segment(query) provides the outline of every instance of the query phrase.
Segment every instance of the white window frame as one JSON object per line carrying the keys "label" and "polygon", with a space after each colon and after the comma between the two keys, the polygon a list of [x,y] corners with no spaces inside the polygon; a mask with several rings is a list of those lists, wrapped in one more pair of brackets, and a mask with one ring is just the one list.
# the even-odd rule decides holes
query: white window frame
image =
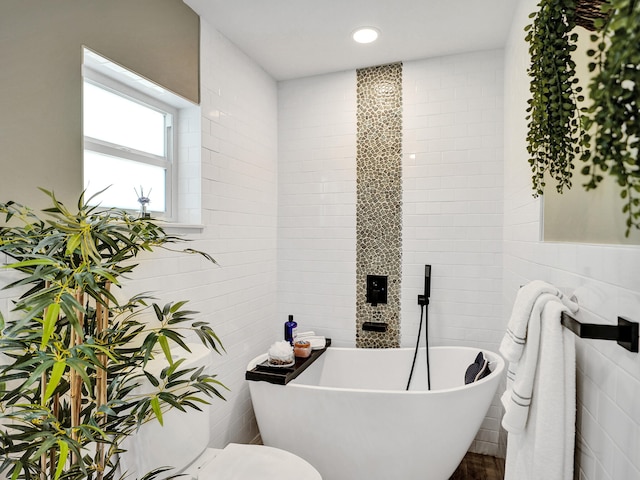
{"label": "white window frame", "polygon": [[[166,170],[165,183],[165,211],[157,211],[153,209],[153,202],[148,206],[153,218],[166,221],[177,221],[177,205],[178,153],[178,134],[176,126],[179,119],[179,113],[178,109],[112,77],[104,74],[92,68],[85,63],[83,67],[83,89],[85,81],[124,98],[165,114],[165,157],[155,155],[90,137],[83,135],[83,143],[84,149],[101,154],[149,165],[161,167]],[[126,72],[131,79],[136,75],[132,72]],[[139,77],[143,81],[149,84],[151,83]]]}

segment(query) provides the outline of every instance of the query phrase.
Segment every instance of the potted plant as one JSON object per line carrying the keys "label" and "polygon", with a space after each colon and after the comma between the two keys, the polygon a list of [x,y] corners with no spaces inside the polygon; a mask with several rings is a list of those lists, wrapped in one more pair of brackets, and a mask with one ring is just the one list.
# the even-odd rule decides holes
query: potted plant
{"label": "potted plant", "polygon": [[[50,192],[44,191],[51,198],[52,206],[44,211],[48,217],[42,219],[29,209],[13,202],[0,203],[0,212],[7,222],[0,230],[0,251],[12,261],[3,268],[18,272],[17,279],[5,287],[19,290],[11,315],[5,321],[0,314],[0,352],[5,356],[0,362],[0,454],[0,474],[12,479],[83,479],[110,480],[119,478],[116,473],[122,441],[144,423],[156,419],[161,422],[167,409],[198,409],[212,397],[223,398],[221,392],[225,387],[212,374],[181,368],[181,360],[173,361],[172,348],[188,349],[185,339],[186,333],[194,333],[207,347],[220,353],[220,341],[208,323],[192,319],[195,312],[186,310],[184,301],[159,306],[146,295],[137,295],[125,301],[118,301],[113,290],[137,266],[133,261],[140,252],[169,247],[180,240],[145,218],[137,218],[122,210],[97,208],[80,198],[77,211],[73,213]],[[158,375],[145,370],[148,360],[158,355],[166,357],[167,366]],[[156,390],[146,394],[136,393],[141,382],[149,382]],[[185,248],[186,253],[199,254],[209,261],[215,262],[208,254]],[[156,478],[164,469],[145,474],[144,479]],[[154,321],[143,318],[145,312],[154,317]]]}
{"label": "potted plant", "polygon": [[574,165],[573,160],[579,155],[582,131],[578,103],[583,100],[575,71],[576,65],[570,54],[576,49],[577,34],[572,31],[576,25],[576,2],[572,0],[540,0],[538,11],[531,14],[533,22],[525,27],[531,62],[529,69],[531,97],[528,101],[527,116],[528,124],[527,149],[530,156],[529,161],[533,172],[532,181],[535,196],[543,194],[548,174],[555,181],[557,192],[562,193],[564,188],[571,188]]}
{"label": "potted plant", "polygon": [[[636,0],[540,0],[538,11],[531,14],[533,22],[525,28],[531,59],[529,71],[531,97],[529,101],[527,145],[532,169],[534,195],[543,194],[547,175],[556,181],[556,188],[559,193],[571,186],[575,159],[579,158],[585,162],[581,172],[589,178],[584,185],[586,190],[595,189],[607,174],[612,175],[621,189],[619,194],[624,200],[623,212],[626,216],[627,236],[632,228],[640,228],[640,124],[638,117],[640,98],[640,3]],[[593,75],[589,82],[588,93],[589,106],[580,108],[580,102],[584,101],[571,53],[576,50],[577,33],[573,30],[578,25],[593,32],[591,39],[597,47],[586,51],[591,60],[589,68]]]}

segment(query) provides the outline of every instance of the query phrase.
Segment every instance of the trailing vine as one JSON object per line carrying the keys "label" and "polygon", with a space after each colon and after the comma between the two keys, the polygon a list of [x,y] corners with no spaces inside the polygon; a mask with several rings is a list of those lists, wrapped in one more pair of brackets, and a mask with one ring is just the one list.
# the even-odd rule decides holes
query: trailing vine
{"label": "trailing vine", "polygon": [[626,216],[626,237],[633,228],[640,229],[640,128],[640,3],[636,0],[610,0],[604,8],[610,15],[606,22],[600,21],[601,27],[597,35],[592,35],[592,41],[597,42],[597,48],[587,51],[588,56],[592,59],[588,69],[596,72],[589,86],[589,93],[593,103],[586,111],[584,126],[586,130],[593,128],[594,132],[583,137],[584,152],[582,158],[587,164],[581,171],[590,178],[585,186],[587,190],[596,188],[603,178],[603,172],[615,177],[621,189],[620,194],[624,201],[623,212]]}
{"label": "trailing vine", "polygon": [[576,5],[574,0],[540,0],[538,12],[529,15],[534,21],[525,28],[531,61],[531,65],[528,72],[531,78],[530,87],[531,97],[528,101],[527,116],[528,123],[527,148],[530,157],[529,162],[532,168],[534,196],[544,193],[545,183],[546,172],[556,181],[556,190],[561,194],[564,188],[571,188],[571,180],[574,168],[573,161],[576,157],[581,155],[581,137],[583,133],[578,105],[583,99],[575,70],[575,64],[570,53],[576,49],[577,33],[570,33],[576,25],[575,11]]}

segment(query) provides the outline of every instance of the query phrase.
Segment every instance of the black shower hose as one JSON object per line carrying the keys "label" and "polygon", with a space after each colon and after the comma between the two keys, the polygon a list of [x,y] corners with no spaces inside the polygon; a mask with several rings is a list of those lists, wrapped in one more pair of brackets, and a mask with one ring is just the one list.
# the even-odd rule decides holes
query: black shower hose
{"label": "black shower hose", "polygon": [[418,352],[423,321],[424,316],[425,330],[425,343],[426,359],[427,381],[427,390],[430,390],[431,387],[430,382],[430,367],[429,356],[428,333],[428,310],[425,306],[428,305],[428,300],[426,305],[425,304],[421,305],[421,311],[419,328],[415,350],[412,364],[409,377],[406,388],[407,392],[409,390],[414,370],[416,360]]}

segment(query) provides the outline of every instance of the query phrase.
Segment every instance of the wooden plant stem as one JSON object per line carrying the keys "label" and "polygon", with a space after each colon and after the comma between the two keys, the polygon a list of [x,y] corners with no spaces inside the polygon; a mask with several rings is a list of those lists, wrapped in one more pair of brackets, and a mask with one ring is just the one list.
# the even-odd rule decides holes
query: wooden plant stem
{"label": "wooden plant stem", "polygon": [[[69,376],[70,388],[71,426],[71,436],[74,441],[79,441],[79,431],[77,427],[80,425],[80,415],[82,403],[82,378],[74,369],[70,369]],[[83,339],[70,324],[70,349],[82,343]],[[78,314],[79,329],[83,332],[84,320],[84,314],[81,310]],[[80,289],[76,294],[76,299],[80,305],[84,305],[84,294]],[[70,459],[72,464],[76,464],[79,460],[73,451]]]}
{"label": "wooden plant stem", "polygon": [[[107,368],[108,358],[105,354],[101,353],[96,355],[102,367],[97,370],[96,377],[96,392],[95,390],[97,408],[107,404],[108,399],[107,390]],[[109,322],[108,298],[103,297],[104,305],[98,301],[96,308],[96,337],[102,340],[108,328]],[[98,468],[96,480],[102,480],[105,468],[106,462],[104,447],[104,443],[99,442],[97,446],[97,458]],[[105,288],[108,292],[110,288],[110,283],[106,283]]]}
{"label": "wooden plant stem", "polygon": [[[41,454],[40,459],[40,466],[41,464],[40,472],[40,476],[41,480],[46,480],[47,472],[47,452]],[[48,381],[47,373],[43,372],[41,375],[40,393],[41,397],[41,402],[44,398],[47,387]],[[51,282],[47,281],[45,283],[45,288],[49,288]],[[43,316],[43,320],[47,315],[47,308],[44,309]]]}
{"label": "wooden plant stem", "polygon": [[[40,455],[40,480],[46,480],[47,476],[47,453],[45,452]],[[46,372],[41,373],[41,383],[40,387],[41,391],[41,398],[44,398],[47,386],[48,381]],[[53,448],[50,450],[53,452]]]}
{"label": "wooden plant stem", "polygon": [[[60,420],[60,397],[58,393],[56,393],[53,398],[54,403],[53,404],[53,414],[56,419]],[[56,463],[57,452],[55,448],[51,448],[49,452],[49,465],[53,467]]]}

